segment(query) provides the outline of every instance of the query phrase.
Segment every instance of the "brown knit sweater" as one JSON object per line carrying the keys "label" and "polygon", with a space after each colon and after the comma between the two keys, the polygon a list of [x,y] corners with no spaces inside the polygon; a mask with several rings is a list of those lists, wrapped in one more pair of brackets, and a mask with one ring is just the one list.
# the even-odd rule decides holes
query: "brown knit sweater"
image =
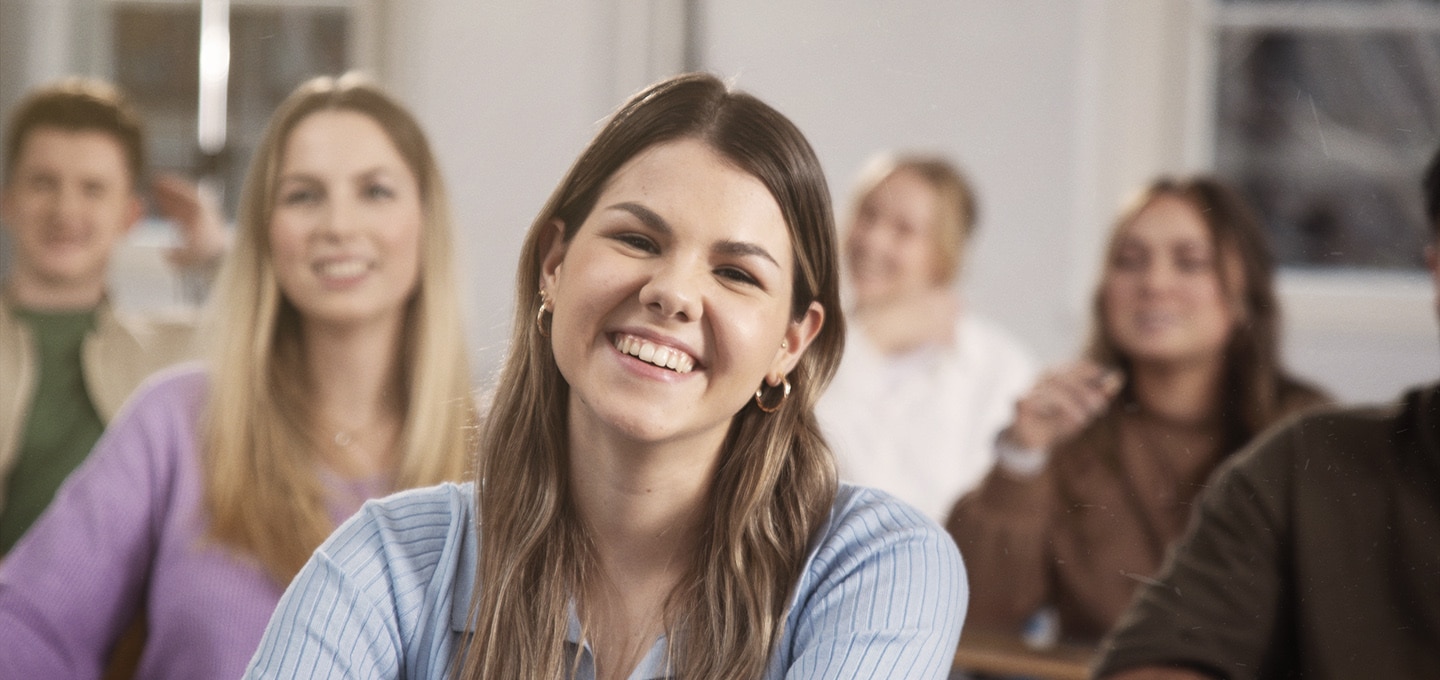
{"label": "brown knit sweater", "polygon": [[[1064,639],[1095,643],[1122,614],[1137,587],[1159,570],[1169,545],[1184,532],[1194,500],[1210,474],[1230,451],[1223,450],[1220,420],[1178,422],[1147,413],[1132,403],[1111,409],[1076,438],[1057,448],[1045,468],[1035,476],[1019,479],[996,465],[978,488],[961,498],[945,523],[960,548],[969,576],[971,597],[966,627],[1018,633],[1028,618],[1043,604],[1055,606]],[[1322,400],[1309,393],[1290,402],[1283,411],[1294,411]]]}

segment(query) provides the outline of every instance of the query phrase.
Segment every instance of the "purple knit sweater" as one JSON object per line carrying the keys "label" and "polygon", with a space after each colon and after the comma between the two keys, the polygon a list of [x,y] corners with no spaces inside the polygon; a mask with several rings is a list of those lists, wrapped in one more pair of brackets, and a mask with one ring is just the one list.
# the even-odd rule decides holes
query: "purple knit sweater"
{"label": "purple knit sweater", "polygon": [[[107,430],[86,462],[61,487],[52,504],[0,566],[0,678],[97,678],[112,646],[142,604],[146,607],[148,634],[137,678],[240,678],[284,588],[269,578],[254,559],[206,539],[198,429],[209,390],[205,371],[193,364],[157,374],[141,387]],[[338,520],[358,509],[358,505],[332,509]],[[340,492],[331,497],[362,498],[366,495]]]}

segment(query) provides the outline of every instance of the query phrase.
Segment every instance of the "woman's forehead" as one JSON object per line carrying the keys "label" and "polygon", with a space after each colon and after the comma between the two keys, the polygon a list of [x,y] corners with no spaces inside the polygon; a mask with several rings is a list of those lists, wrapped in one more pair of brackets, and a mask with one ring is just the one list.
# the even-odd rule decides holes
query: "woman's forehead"
{"label": "woman's forehead", "polygon": [[756,228],[778,226],[788,236],[789,229],[780,205],[762,180],[699,140],[684,139],[652,146],[631,158],[611,176],[599,194],[596,209],[604,210],[611,202],[625,200],[642,202],[662,215],[667,211],[699,220],[707,218],[749,218],[732,221],[732,226],[754,232]]}
{"label": "woman's forehead", "polygon": [[1213,245],[1214,239],[1213,231],[1201,212],[1189,199],[1173,194],[1161,194],[1148,201],[1128,220],[1119,226],[1115,234],[1115,243],[1177,244]]}

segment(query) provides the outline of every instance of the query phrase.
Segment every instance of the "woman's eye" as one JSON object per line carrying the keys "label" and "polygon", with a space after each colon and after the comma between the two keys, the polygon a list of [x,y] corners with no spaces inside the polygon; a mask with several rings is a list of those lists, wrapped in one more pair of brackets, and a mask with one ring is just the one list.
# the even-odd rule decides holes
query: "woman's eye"
{"label": "woman's eye", "polygon": [[1177,260],[1177,266],[1181,271],[1193,273],[1207,271],[1211,268],[1211,262],[1208,258],[1188,257],[1183,257]]}
{"label": "woman's eye", "polygon": [[758,281],[744,270],[732,267],[723,267],[717,270],[717,274],[722,277],[740,283],[751,285],[758,285]]}
{"label": "woman's eye", "polygon": [[658,253],[658,248],[654,242],[649,238],[639,234],[629,233],[622,233],[614,236],[613,238],[631,248],[648,253]]}
{"label": "woman's eye", "polygon": [[31,177],[26,181],[26,186],[33,191],[42,192],[52,192],[58,190],[59,186],[58,180],[53,176],[46,174],[39,174]]}
{"label": "woman's eye", "polygon": [[313,203],[318,201],[319,192],[309,189],[295,189],[286,191],[281,194],[281,203],[284,205],[297,205]]}
{"label": "woman's eye", "polygon": [[1145,259],[1140,253],[1120,251],[1116,253],[1112,258],[1111,263],[1112,267],[1118,270],[1125,271],[1133,271],[1144,267]]}
{"label": "woman's eye", "polygon": [[379,184],[372,184],[365,187],[364,194],[367,199],[376,200],[387,199],[393,197],[395,193],[393,189],[385,185]]}
{"label": "woman's eye", "polygon": [[898,237],[907,239],[919,235],[922,231],[920,226],[906,219],[898,219],[894,221],[895,228],[895,232]]}
{"label": "woman's eye", "polygon": [[1198,273],[1210,270],[1213,265],[1213,258],[1207,248],[1187,244],[1174,250],[1173,255],[1176,270],[1187,273]]}

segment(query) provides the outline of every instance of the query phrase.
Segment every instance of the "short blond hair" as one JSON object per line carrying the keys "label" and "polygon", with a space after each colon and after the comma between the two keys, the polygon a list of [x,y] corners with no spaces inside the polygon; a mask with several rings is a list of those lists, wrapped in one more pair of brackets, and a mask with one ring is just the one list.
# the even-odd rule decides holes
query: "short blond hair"
{"label": "short blond hair", "polygon": [[975,194],[966,176],[950,161],[940,156],[917,154],[900,154],[885,152],[872,158],[861,173],[854,189],[851,207],[851,225],[865,203],[882,182],[894,175],[903,172],[912,173],[929,185],[936,195],[936,209],[934,229],[936,251],[939,257],[939,272],[942,280],[936,283],[950,283],[959,275],[968,241],[976,229],[978,210]]}

